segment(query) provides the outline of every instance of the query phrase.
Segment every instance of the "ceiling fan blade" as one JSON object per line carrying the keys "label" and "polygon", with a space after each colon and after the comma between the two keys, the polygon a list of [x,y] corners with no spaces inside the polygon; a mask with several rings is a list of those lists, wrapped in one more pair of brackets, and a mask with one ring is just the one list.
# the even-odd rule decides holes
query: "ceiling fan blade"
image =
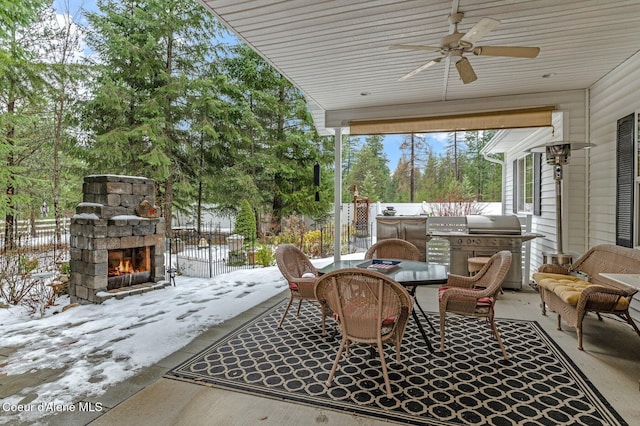
{"label": "ceiling fan blade", "polygon": [[481,46],[473,49],[474,55],[491,56],[498,56],[522,58],[536,58],[540,51],[540,48],[536,47],[501,46]]}
{"label": "ceiling fan blade", "polygon": [[467,45],[471,46],[481,39],[487,34],[500,25],[501,21],[495,19],[489,18],[483,18],[470,29],[460,40],[460,45]]}
{"label": "ceiling fan blade", "polygon": [[461,60],[457,61],[455,65],[458,71],[460,77],[464,84],[467,84],[477,80],[477,76],[474,71],[470,63],[467,58],[462,58]]}
{"label": "ceiling fan blade", "polygon": [[398,79],[398,81],[403,81],[413,76],[426,69],[435,64],[440,62],[443,58],[438,58],[433,60],[432,60],[417,68]]}
{"label": "ceiling fan blade", "polygon": [[440,47],[433,46],[415,45],[411,45],[395,44],[397,45],[393,45],[389,46],[389,49],[396,49],[417,50],[424,50],[428,51],[437,52],[441,51],[443,49]]}

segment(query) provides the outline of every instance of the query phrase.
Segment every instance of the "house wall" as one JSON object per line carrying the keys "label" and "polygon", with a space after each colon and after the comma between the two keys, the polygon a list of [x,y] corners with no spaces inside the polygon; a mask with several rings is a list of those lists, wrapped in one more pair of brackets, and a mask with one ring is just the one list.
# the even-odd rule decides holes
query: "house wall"
{"label": "house wall", "polygon": [[[590,91],[590,132],[591,142],[598,145],[590,150],[588,168],[590,192],[589,203],[589,225],[588,242],[590,246],[605,243],[615,243],[616,207],[616,124],[618,119],[640,110],[640,54],[636,54],[623,64],[594,84]],[[631,317],[640,322],[640,300],[635,297],[630,308]]]}
{"label": "house wall", "polygon": [[[566,92],[563,99],[540,97],[539,104],[546,99],[548,104],[554,104],[558,113],[554,114],[553,135],[549,135],[545,129],[538,130],[530,137],[510,147],[505,153],[506,173],[505,201],[506,212],[511,212],[513,199],[513,174],[512,161],[525,154],[526,149],[551,140],[563,140],[573,142],[590,142],[597,145],[589,150],[572,151],[569,164],[564,167],[562,187],[564,251],[580,254],[595,244],[615,243],[616,183],[616,124],[618,119],[640,110],[640,53],[636,55],[597,82],[589,90]],[[536,271],[542,260],[542,251],[555,251],[556,215],[555,184],[552,167],[543,163],[542,170],[542,215],[532,217],[532,230],[547,237],[532,240],[531,271]],[[640,322],[640,301],[635,298],[630,309],[631,317]]]}
{"label": "house wall", "polygon": [[589,215],[589,229],[588,240],[590,246],[603,243],[615,243],[616,163],[616,126],[617,120],[636,111],[640,111],[640,54],[636,54],[623,64],[594,84],[590,91],[590,130],[591,142],[597,145],[589,154],[589,178],[590,192]]}
{"label": "house wall", "polygon": [[[527,149],[547,143],[553,140],[562,140],[576,142],[584,142],[586,133],[586,100],[585,91],[578,90],[559,93],[537,95],[530,100],[536,104],[554,105],[555,109],[553,116],[553,128],[543,128],[536,131],[529,137],[509,147],[505,152],[505,211],[511,214],[514,196],[513,187],[513,162],[527,154]],[[583,173],[585,166],[585,151],[573,151],[568,164],[563,167],[562,193],[563,233],[563,252],[583,253],[587,247],[587,216],[585,211],[586,199],[586,179]],[[555,181],[553,177],[553,167],[546,164],[543,153],[541,200],[541,216],[532,216],[532,231],[545,236],[532,240],[530,261],[531,271],[537,270],[543,259],[543,252],[557,252],[556,239],[556,200]]]}

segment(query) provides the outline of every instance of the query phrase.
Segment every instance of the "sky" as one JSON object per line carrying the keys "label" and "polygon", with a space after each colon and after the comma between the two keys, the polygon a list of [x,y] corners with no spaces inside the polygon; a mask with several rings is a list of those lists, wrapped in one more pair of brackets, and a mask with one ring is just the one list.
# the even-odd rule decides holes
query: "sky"
{"label": "sky", "polygon": [[[70,303],[67,296],[58,299],[56,307],[48,308],[43,318],[38,314],[32,317],[19,305],[0,310],[0,333],[3,347],[16,348],[0,366],[0,374],[9,376],[42,371],[44,376],[53,369],[61,369],[50,381],[25,389],[0,400],[0,425],[21,422],[48,424],[41,419],[50,412],[37,411],[38,405],[52,403],[67,406],[87,396],[98,402],[108,388],[133,376],[143,368],[151,365],[182,348],[210,327],[223,322],[278,294],[287,297],[287,283],[276,266],[263,268],[245,269],[208,279],[177,276],[175,286],[126,297],[121,300],[111,299],[100,305],[81,305],[62,312],[62,308]],[[28,404],[35,409],[29,412],[5,411],[2,407],[16,406],[23,398],[38,395]],[[320,268],[332,262],[333,258],[311,260],[314,265]],[[344,256],[344,258],[363,258],[363,253]]]}
{"label": "sky", "polygon": [[[384,150],[387,156],[389,169],[394,171],[402,154],[399,148],[406,135],[386,135],[383,140]],[[443,152],[446,146],[447,142],[448,133],[430,133],[426,134],[420,134],[420,136],[424,136],[434,152],[438,154]]]}

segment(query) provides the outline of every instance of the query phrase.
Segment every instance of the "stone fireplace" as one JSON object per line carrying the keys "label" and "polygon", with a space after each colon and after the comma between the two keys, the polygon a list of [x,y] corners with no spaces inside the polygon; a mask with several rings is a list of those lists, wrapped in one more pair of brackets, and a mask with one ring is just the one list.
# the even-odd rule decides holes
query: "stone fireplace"
{"label": "stone fireplace", "polygon": [[85,177],[83,187],[83,201],[76,208],[76,213],[71,220],[70,262],[71,272],[69,291],[72,303],[102,303],[105,299],[139,293],[166,286],[164,261],[165,227],[164,218],[159,216],[155,207],[155,184],[153,180],[142,177],[111,175],[93,175]]}

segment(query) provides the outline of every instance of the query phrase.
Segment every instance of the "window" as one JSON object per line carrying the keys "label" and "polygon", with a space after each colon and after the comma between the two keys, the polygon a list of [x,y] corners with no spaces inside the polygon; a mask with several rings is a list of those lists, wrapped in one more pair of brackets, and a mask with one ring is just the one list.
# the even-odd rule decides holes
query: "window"
{"label": "window", "polygon": [[518,211],[529,213],[533,212],[534,192],[533,154],[529,154],[518,160]]}
{"label": "window", "polygon": [[537,215],[541,215],[541,171],[542,153],[530,153],[513,162],[513,213],[527,213]]}

